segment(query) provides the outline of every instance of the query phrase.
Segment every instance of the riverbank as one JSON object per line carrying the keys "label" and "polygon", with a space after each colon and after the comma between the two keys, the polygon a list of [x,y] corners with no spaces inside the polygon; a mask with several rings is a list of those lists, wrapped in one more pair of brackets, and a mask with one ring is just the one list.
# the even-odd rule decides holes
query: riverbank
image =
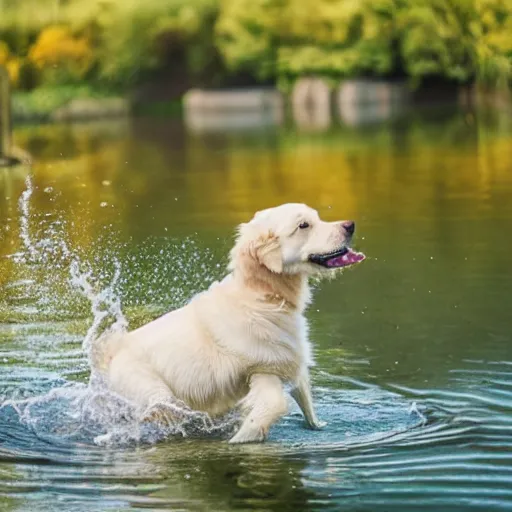
{"label": "riverbank", "polygon": [[42,122],[75,120],[104,117],[114,117],[120,115],[128,115],[130,111],[130,105],[127,99],[108,91],[93,88],[87,85],[75,86],[43,87],[27,92],[15,90],[12,94],[12,117],[15,122]]}
{"label": "riverbank", "polygon": [[[187,101],[192,96],[202,96],[201,109],[194,108],[194,114],[204,115],[211,112],[204,105],[222,98],[221,106],[231,112],[236,111],[242,113],[247,110],[240,103],[240,94],[250,99],[254,94],[281,95],[275,88],[259,88],[224,90],[195,90],[181,97],[140,98],[132,94],[121,94],[117,92],[94,88],[88,85],[75,86],[41,87],[29,92],[13,91],[12,96],[12,120],[16,123],[70,122],[141,115],[155,117],[177,116],[193,102]],[[501,109],[512,109],[512,95],[509,89],[492,90],[474,87],[457,87],[442,85],[431,85],[412,91],[407,91],[403,83],[399,86],[402,91],[399,95],[392,94],[398,85],[395,81],[381,81],[348,80],[341,83],[338,88],[321,88],[315,83],[315,87],[306,87],[298,81],[297,89],[288,94],[282,94],[283,101],[276,104],[279,109],[290,106],[293,111],[304,110],[308,118],[319,110],[342,110],[345,118],[356,105],[390,105],[396,107],[401,105],[416,106],[451,103],[461,103],[466,105],[479,104],[491,105]],[[303,94],[303,89],[307,89],[307,94]]]}
{"label": "riverbank", "polygon": [[173,116],[181,113],[182,105],[182,100],[178,98],[139,101],[132,98],[130,94],[122,94],[112,91],[97,89],[86,85],[77,86],[44,87],[28,92],[16,91],[12,92],[12,120],[17,123],[36,123],[72,121],[82,121],[94,119],[122,117],[132,115],[148,115],[158,117]]}

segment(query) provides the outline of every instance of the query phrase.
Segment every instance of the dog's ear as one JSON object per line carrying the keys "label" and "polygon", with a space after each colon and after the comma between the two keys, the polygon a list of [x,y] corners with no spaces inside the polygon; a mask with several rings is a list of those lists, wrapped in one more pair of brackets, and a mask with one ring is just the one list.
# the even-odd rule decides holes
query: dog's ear
{"label": "dog's ear", "polygon": [[268,230],[264,233],[261,233],[261,228],[250,223],[238,225],[235,245],[230,254],[229,270],[234,270],[236,266],[241,265],[245,266],[244,260],[248,263],[251,261],[264,266],[272,272],[277,273],[282,273],[283,269],[283,264],[280,243],[278,237]]}
{"label": "dog's ear", "polygon": [[255,254],[258,261],[272,272],[279,274],[283,272],[283,262],[280,243],[278,237],[271,232],[268,232],[267,234],[260,237],[255,244]]}

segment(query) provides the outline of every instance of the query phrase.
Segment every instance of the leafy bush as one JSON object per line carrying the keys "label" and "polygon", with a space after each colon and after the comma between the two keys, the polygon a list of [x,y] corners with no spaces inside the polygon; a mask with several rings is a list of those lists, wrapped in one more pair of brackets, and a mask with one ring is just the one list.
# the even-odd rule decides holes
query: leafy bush
{"label": "leafy bush", "polygon": [[250,68],[259,74],[275,73],[276,77],[286,80],[309,74],[338,78],[366,75],[381,75],[406,74],[416,83],[431,75],[464,83],[475,79],[493,84],[510,78],[512,58],[512,0],[225,0],[217,24],[218,44],[227,62],[233,69]]}
{"label": "leafy bush", "polygon": [[250,70],[260,77],[265,78],[276,75],[276,64],[278,43],[276,37],[279,30],[279,17],[283,14],[279,1],[259,0],[225,0],[215,27],[216,42],[229,68],[233,70]]}
{"label": "leafy bush", "polygon": [[399,14],[399,22],[402,59],[406,73],[417,80],[429,75],[442,76],[461,82],[467,82],[474,79],[493,84],[510,77],[512,57],[512,6],[509,0],[466,0],[452,1],[430,0],[411,0],[407,8],[403,8]]}
{"label": "leafy bush", "polygon": [[50,26],[42,31],[34,45],[29,50],[28,58],[41,73],[45,82],[50,83],[60,83],[77,82],[83,79],[93,64],[94,60],[93,52],[86,38],[73,35],[68,27],[60,26]]}
{"label": "leafy bush", "polygon": [[336,80],[342,77],[365,76],[407,76],[416,84],[431,76],[462,83],[477,81],[492,85],[509,82],[512,72],[512,0],[143,0],[35,0],[5,0],[0,23],[0,38],[9,44],[10,73],[23,88],[37,82],[63,84],[86,80],[103,87],[107,85],[125,89],[134,84],[163,75],[185,85],[218,85],[226,82],[231,74],[241,73],[257,80],[264,79],[290,83],[300,76],[313,74]]}
{"label": "leafy bush", "polygon": [[175,69],[180,69],[192,77],[199,74],[207,63],[205,57],[211,54],[215,48],[211,28],[216,17],[217,2],[213,0],[196,0],[192,2],[185,0],[146,0],[142,6],[139,1],[129,0],[112,4],[103,10],[98,22],[101,34],[101,47],[98,54],[99,60],[99,78],[111,83],[132,84],[156,70],[171,72]]}
{"label": "leafy bush", "polygon": [[13,95],[13,111],[18,118],[35,119],[45,120],[58,108],[66,104],[77,97],[84,98],[102,98],[108,95],[86,85],[65,85],[57,86],[54,85],[50,86],[42,86],[30,91],[16,91]]}

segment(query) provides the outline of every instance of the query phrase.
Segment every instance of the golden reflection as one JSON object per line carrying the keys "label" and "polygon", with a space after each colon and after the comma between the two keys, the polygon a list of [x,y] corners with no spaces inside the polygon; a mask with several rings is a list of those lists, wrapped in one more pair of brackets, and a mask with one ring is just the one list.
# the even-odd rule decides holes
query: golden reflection
{"label": "golden reflection", "polygon": [[[187,134],[179,122],[118,121],[67,125],[24,127],[15,131],[16,143],[32,153],[34,191],[30,201],[29,232],[37,239],[48,219],[60,218],[65,235],[70,244],[87,252],[94,248],[100,235],[127,237],[166,236],[190,234],[197,232],[230,233],[236,223],[247,220],[255,210],[289,201],[305,202],[319,209],[326,219],[351,218],[375,225],[404,219],[435,231],[445,217],[472,219],[478,214],[493,216],[501,208],[508,208],[499,192],[501,187],[512,187],[511,126],[497,117],[476,113],[469,124],[467,115],[459,114],[431,120],[418,115],[401,123],[362,129],[340,128],[321,134],[304,134],[291,129],[240,134]],[[16,278],[15,264],[6,256],[20,250],[18,199],[23,191],[27,169],[2,171],[0,213],[2,227],[0,282],[3,289]],[[461,231],[452,236],[463,236]]]}

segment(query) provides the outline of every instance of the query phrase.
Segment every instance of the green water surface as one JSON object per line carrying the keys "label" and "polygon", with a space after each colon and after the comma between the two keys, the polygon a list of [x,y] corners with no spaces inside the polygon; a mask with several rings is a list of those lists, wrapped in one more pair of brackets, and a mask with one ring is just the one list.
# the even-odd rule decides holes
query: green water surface
{"label": "green water surface", "polygon": [[[307,432],[295,410],[273,429],[266,445],[230,447],[221,439],[168,439],[157,443],[102,447],[71,431],[81,419],[70,419],[65,410],[39,404],[23,422],[9,405],[0,410],[0,510],[367,510],[512,510],[512,116],[500,112],[464,111],[446,107],[413,113],[398,121],[355,128],[334,127],[323,133],[309,133],[289,126],[193,133],[179,120],[145,118],[69,125],[18,127],[15,140],[35,157],[33,166],[0,171],[0,392],[3,401],[38,396],[50,389],[87,383],[88,365],[80,345],[92,320],[90,303],[68,283],[69,262],[63,254],[62,241],[93,268],[99,290],[112,277],[113,261],[121,262],[121,278],[115,292],[132,327],[179,305],[222,274],[236,224],[247,220],[259,209],[287,202],[304,202],[317,209],[326,220],[355,219],[358,246],[369,258],[336,280],[320,284],[308,314],[317,364],[313,372],[319,415],[329,423],[324,432]],[[28,234],[40,257],[20,262],[13,255],[28,252],[22,241],[20,201],[29,175],[34,188],[29,200]]]}

